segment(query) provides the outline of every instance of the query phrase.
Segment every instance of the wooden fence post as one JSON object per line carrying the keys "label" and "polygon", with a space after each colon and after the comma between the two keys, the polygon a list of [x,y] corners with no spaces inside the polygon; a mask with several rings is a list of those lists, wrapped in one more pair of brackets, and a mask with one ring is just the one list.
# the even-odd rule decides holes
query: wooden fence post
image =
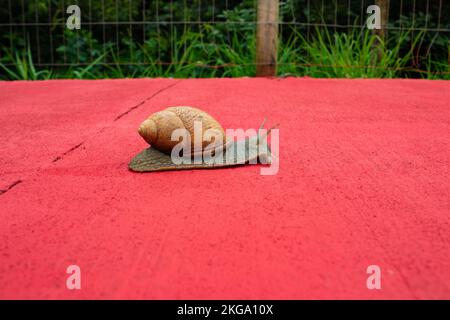
{"label": "wooden fence post", "polygon": [[376,29],[374,30],[374,34],[378,36],[381,40],[381,44],[379,41],[374,41],[373,46],[374,44],[374,47],[375,51],[376,49],[378,62],[382,60],[382,57],[383,53],[385,44],[387,32],[386,28],[388,24],[389,14],[390,0],[375,0],[375,4],[380,7],[380,20],[381,29]]}
{"label": "wooden fence post", "polygon": [[257,23],[256,46],[256,76],[259,77],[276,76],[277,60],[278,29],[279,15],[279,0],[258,0],[257,13]]}
{"label": "wooden fence post", "polygon": [[448,64],[450,67],[450,38],[448,41]]}
{"label": "wooden fence post", "polygon": [[375,0],[375,4],[380,7],[381,28],[382,29],[376,30],[375,29],[376,34],[382,39],[385,40],[385,39],[387,32],[386,28],[387,28],[389,18],[389,14],[390,0]]}

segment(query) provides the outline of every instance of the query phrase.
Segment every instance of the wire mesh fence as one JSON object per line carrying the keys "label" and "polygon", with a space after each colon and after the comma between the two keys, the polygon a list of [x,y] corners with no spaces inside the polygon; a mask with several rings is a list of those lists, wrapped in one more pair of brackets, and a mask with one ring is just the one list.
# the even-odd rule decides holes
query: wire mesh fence
{"label": "wire mesh fence", "polygon": [[[256,16],[258,0],[23,0],[0,0],[0,51],[1,73],[15,72],[18,67],[33,67],[51,70],[75,70],[79,76],[92,77],[99,73],[110,76],[251,76],[255,74],[255,34],[258,23]],[[436,0],[391,0],[389,7],[389,22],[386,27],[386,40],[381,58],[375,61],[373,57],[374,40],[372,31],[367,28],[367,8],[374,2],[366,0],[286,0],[280,2],[278,61],[278,74],[325,76],[366,76],[447,77],[449,73],[450,53],[449,35],[450,31],[450,1]],[[80,29],[67,29],[67,20],[70,15],[66,9],[71,5],[78,5],[81,13]]]}

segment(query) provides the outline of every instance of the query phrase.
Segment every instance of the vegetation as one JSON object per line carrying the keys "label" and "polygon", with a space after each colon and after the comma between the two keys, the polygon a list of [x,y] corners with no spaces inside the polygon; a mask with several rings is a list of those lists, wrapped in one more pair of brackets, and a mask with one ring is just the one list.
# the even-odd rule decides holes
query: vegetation
{"label": "vegetation", "polygon": [[[82,7],[82,30],[69,30],[64,26],[67,16],[63,0],[37,0],[26,1],[25,7],[21,7],[21,1],[11,1],[11,11],[7,5],[0,7],[0,21],[9,21],[13,24],[0,36],[0,79],[16,80],[20,79],[31,80],[57,78],[76,78],[83,79],[141,77],[228,77],[255,76],[255,9],[253,0],[206,1],[194,0],[151,1],[109,0],[97,1],[87,0],[71,1]],[[323,7],[320,1],[313,1],[311,7],[307,7],[304,0],[285,0],[281,6],[282,23],[280,34],[278,75],[350,78],[382,78],[405,77],[440,79],[450,79],[448,32],[425,32],[419,30],[424,26],[430,29],[450,29],[450,23],[446,17],[436,18],[436,7],[411,9],[409,3],[403,7],[401,16],[397,3],[392,6],[391,23],[392,28],[385,41],[376,37],[371,31],[360,27],[361,4],[356,2],[349,8],[346,1],[326,1]],[[355,27],[340,28],[324,26],[330,24],[348,25],[350,20]],[[45,24],[24,26],[23,22],[36,22]],[[151,23],[144,24],[127,22],[143,20]],[[312,26],[296,23],[298,21],[311,22]],[[443,12],[450,8],[449,4],[444,4]]]}

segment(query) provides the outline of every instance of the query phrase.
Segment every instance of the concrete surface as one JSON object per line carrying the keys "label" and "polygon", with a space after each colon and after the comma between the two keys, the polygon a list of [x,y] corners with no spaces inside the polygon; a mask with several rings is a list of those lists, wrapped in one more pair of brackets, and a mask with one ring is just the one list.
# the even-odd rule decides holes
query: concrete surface
{"label": "concrete surface", "polygon": [[[80,81],[0,82],[0,124],[3,132],[0,144],[0,299],[104,299],[135,298],[158,299],[399,299],[450,298],[450,82],[410,80],[344,80],[300,78],[274,79],[199,79],[197,80],[159,79]],[[135,133],[139,123],[153,112],[172,105],[193,105],[208,111],[227,128],[257,128],[265,116],[269,124],[280,123],[280,170],[276,176],[261,176],[257,166],[213,170],[138,174],[127,170],[128,161],[147,144]],[[73,263],[81,267],[81,290],[68,290],[66,268]],[[378,265],[381,269],[382,290],[367,290],[368,265]]]}

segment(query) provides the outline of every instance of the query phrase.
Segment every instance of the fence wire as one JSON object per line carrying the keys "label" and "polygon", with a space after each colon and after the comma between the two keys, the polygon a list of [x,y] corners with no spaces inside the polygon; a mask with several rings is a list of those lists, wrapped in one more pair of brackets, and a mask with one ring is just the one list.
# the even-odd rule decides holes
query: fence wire
{"label": "fence wire", "polygon": [[[161,68],[160,72],[190,67],[220,70],[226,68],[251,68],[255,66],[253,54],[255,33],[258,22],[256,18],[257,0],[168,0],[0,0],[0,62],[5,66],[14,66],[21,52],[32,59],[34,66],[54,68],[87,66],[91,67],[100,65],[109,68],[131,67],[135,66]],[[279,38],[279,68],[287,72],[301,68],[374,68],[412,71],[420,73],[449,74],[450,54],[449,34],[450,30],[450,1],[432,0],[390,1],[389,22],[386,28],[387,40],[394,42],[402,39],[409,42],[412,54],[409,62],[405,66],[361,65],[308,60],[308,53],[292,38],[298,38],[313,42],[328,35],[363,33],[367,31],[367,8],[374,1],[362,0],[285,0],[280,3]],[[81,30],[69,30],[66,25],[68,15],[66,11],[69,5],[78,5],[81,10]],[[433,70],[425,63],[435,58],[439,60],[442,68]],[[406,52],[403,48],[396,53],[399,60]]]}

